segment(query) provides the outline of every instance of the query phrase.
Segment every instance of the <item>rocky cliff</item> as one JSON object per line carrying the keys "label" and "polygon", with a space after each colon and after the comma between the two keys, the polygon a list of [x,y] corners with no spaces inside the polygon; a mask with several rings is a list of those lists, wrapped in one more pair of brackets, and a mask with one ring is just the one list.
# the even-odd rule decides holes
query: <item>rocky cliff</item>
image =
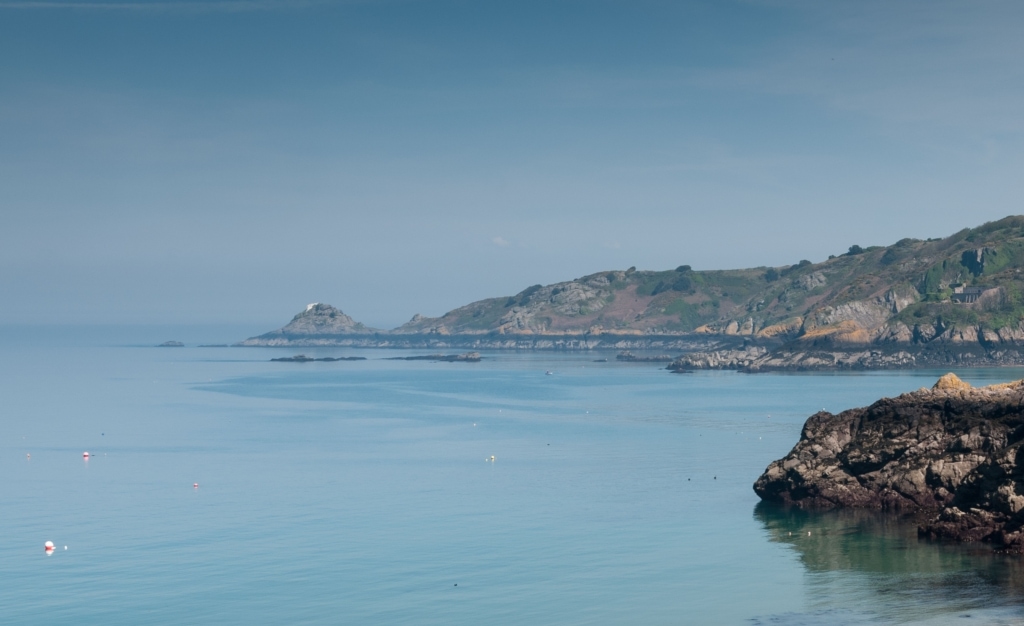
{"label": "rocky cliff", "polygon": [[975,388],[948,373],[931,389],[923,389],[835,415],[822,411],[808,418],[798,443],[786,457],[770,464],[753,488],[763,500],[808,509],[850,508],[881,509],[920,514],[927,520],[919,528],[922,536],[963,541],[986,541],[1005,552],[1024,553],[1024,458],[1024,381]]}

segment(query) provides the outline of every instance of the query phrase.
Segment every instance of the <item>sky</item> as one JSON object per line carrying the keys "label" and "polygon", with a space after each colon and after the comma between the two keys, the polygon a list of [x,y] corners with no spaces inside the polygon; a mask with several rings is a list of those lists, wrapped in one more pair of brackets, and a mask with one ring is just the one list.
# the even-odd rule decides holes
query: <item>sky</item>
{"label": "sky", "polygon": [[579,1],[315,0],[0,1],[0,323],[232,323],[281,326],[309,302],[328,302],[372,327],[393,328],[417,313],[433,317],[472,301],[611,269],[716,269],[786,265],[845,252],[850,245],[887,245],[905,237],[940,237],[1024,210],[1024,2],[719,0],[709,2]]}

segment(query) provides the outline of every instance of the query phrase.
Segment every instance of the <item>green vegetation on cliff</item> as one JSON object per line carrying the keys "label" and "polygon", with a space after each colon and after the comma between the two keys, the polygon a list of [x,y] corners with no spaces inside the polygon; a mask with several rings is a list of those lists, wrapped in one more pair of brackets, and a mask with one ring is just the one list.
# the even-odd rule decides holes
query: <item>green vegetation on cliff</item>
{"label": "green vegetation on cliff", "polygon": [[400,333],[627,334],[659,335],[697,332],[819,339],[856,343],[887,340],[904,341],[912,339],[915,327],[929,333],[954,326],[973,326],[983,330],[1018,326],[1024,318],[1024,217],[1015,216],[959,232],[945,239],[903,239],[889,246],[851,246],[847,252],[818,264],[805,260],[790,266],[729,270],[697,271],[686,265],[667,271],[608,271],[549,286],[535,285],[513,296],[480,301],[452,311],[439,318],[418,318],[395,331]]}
{"label": "green vegetation on cliff", "polygon": [[1024,216],[1012,216],[939,239],[903,239],[889,246],[850,246],[847,252],[817,264],[804,260],[789,266],[697,271],[686,265],[663,271],[613,270],[551,285],[533,285],[514,295],[481,300],[456,309],[438,318],[416,317],[393,331],[374,331],[327,305],[311,305],[286,327],[251,340],[252,345],[291,341],[290,337],[366,334],[393,338],[410,335],[569,336],[641,336],[732,335],[824,345],[898,344],[939,342],[964,343],[1024,343]]}

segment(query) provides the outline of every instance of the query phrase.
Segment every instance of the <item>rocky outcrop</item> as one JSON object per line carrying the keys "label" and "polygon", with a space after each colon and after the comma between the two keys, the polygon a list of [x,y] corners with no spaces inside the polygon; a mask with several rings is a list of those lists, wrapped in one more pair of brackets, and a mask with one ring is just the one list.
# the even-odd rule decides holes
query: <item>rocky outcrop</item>
{"label": "rocky outcrop", "polygon": [[475,352],[460,354],[452,354],[446,355],[442,354],[420,355],[397,357],[391,357],[386,360],[426,361],[441,362],[462,362],[473,363],[482,361],[481,353]]}
{"label": "rocky outcrop", "polygon": [[972,344],[939,344],[922,348],[897,344],[822,348],[801,344],[796,342],[771,350],[765,347],[751,347],[684,354],[666,368],[675,371],[703,369],[732,369],[750,373],[777,371],[812,371],[902,369],[934,367],[972,367],[1024,365],[1024,348],[995,345],[986,347]]}
{"label": "rocky outcrop", "polygon": [[858,508],[900,511],[928,516],[919,531],[922,536],[962,541],[987,541],[1006,552],[1024,553],[1024,407],[1024,381],[976,388],[947,373],[931,388],[883,399],[865,408],[847,410],[837,415],[823,411],[811,416],[805,424],[799,442],[787,456],[770,464],[753,488],[763,500],[807,509]]}
{"label": "rocky outcrop", "polygon": [[331,305],[320,303],[310,303],[285,326],[279,329],[244,341],[238,344],[242,346],[330,345],[342,345],[338,338],[355,335],[364,335],[374,333],[375,329],[367,327]]}
{"label": "rocky outcrop", "polygon": [[683,355],[671,362],[666,369],[676,372],[682,372],[699,369],[707,370],[722,369],[734,369],[745,370],[749,368],[760,359],[765,357],[768,353],[767,347],[751,346],[746,348],[703,352],[695,352]]}
{"label": "rocky outcrop", "polygon": [[297,363],[318,362],[358,361],[367,360],[366,357],[359,357],[355,356],[347,357],[326,357],[316,358],[301,354],[290,357],[282,357],[269,359],[273,362],[293,362]]}
{"label": "rocky outcrop", "polygon": [[628,351],[623,351],[616,355],[616,360],[626,362],[654,363],[661,362],[672,362],[676,359],[669,355],[648,355],[640,356]]}

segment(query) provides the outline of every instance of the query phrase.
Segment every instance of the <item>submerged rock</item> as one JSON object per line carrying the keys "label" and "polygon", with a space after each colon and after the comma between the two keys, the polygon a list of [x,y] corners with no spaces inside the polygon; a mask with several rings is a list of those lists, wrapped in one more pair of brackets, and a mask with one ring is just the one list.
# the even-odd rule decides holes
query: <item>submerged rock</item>
{"label": "submerged rock", "polygon": [[1006,552],[1024,553],[1024,414],[1024,381],[975,388],[952,374],[946,374],[933,387],[877,401],[869,407],[848,410],[836,415],[823,411],[811,416],[805,424],[799,442],[787,456],[770,464],[753,488],[762,499],[807,509],[850,508],[884,509],[925,515],[927,520],[918,530],[923,537],[964,541],[987,541]]}

